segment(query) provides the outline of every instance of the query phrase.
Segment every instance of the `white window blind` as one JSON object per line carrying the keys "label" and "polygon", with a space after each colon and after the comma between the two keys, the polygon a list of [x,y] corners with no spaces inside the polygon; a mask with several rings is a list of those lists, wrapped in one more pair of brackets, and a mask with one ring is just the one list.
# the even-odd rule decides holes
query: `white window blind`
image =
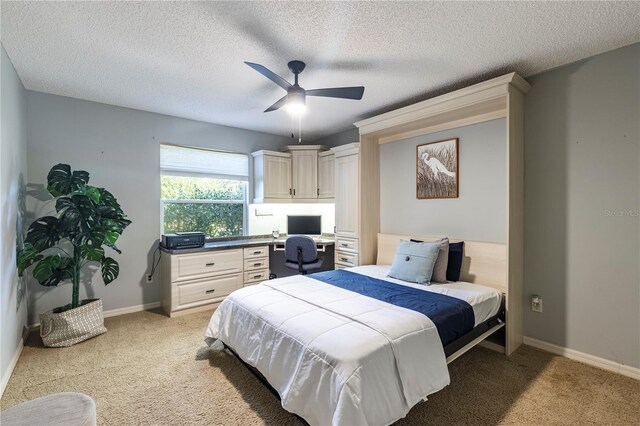
{"label": "white window blind", "polygon": [[248,155],[244,154],[232,153],[204,149],[183,147],[165,144],[161,144],[160,149],[160,168],[162,173],[169,174],[187,174],[208,175],[216,178],[223,179],[248,180]]}

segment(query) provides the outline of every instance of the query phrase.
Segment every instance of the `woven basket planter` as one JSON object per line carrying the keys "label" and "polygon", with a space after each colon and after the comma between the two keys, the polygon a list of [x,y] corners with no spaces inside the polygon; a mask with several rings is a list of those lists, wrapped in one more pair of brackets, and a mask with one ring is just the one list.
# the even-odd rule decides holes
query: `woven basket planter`
{"label": "woven basket planter", "polygon": [[67,311],[56,313],[56,309],[45,313],[40,314],[40,332],[44,345],[48,347],[68,347],[104,333],[108,330],[104,326],[103,310],[101,299],[87,299],[82,301],[82,305],[76,308]]}

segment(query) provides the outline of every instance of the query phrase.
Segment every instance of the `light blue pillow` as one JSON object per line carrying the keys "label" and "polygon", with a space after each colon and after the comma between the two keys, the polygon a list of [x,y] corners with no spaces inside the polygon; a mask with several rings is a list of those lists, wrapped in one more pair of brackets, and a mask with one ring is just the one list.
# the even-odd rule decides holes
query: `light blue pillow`
{"label": "light blue pillow", "polygon": [[389,275],[389,277],[420,284],[429,284],[440,249],[440,242],[433,243],[415,242],[401,240],[397,249]]}

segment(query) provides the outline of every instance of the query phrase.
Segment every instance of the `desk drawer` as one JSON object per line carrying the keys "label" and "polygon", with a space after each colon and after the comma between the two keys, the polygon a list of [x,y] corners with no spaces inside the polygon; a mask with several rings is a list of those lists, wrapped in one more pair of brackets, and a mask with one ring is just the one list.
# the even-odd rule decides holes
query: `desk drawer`
{"label": "desk drawer", "polygon": [[202,277],[224,275],[236,273],[242,273],[243,269],[242,249],[234,249],[232,250],[226,250],[192,254],[182,255],[177,256],[177,280],[182,280]]}
{"label": "desk drawer", "polygon": [[217,299],[227,296],[233,291],[242,287],[242,274],[236,274],[224,277],[196,280],[191,282],[178,285],[178,301],[179,305],[183,305],[206,300]]}
{"label": "desk drawer", "polygon": [[269,273],[268,269],[264,269],[262,270],[258,270],[244,273],[244,282],[245,284],[263,281],[267,280],[269,277]]}
{"label": "desk drawer", "polygon": [[354,253],[350,253],[341,251],[336,251],[335,256],[335,264],[341,264],[347,267],[358,266],[358,255]]}
{"label": "desk drawer", "polygon": [[347,252],[357,253],[358,249],[358,240],[349,238],[341,237],[336,237],[335,246],[336,251],[340,251]]}
{"label": "desk drawer", "polygon": [[244,259],[248,259],[264,257],[268,257],[269,251],[268,246],[262,246],[260,247],[256,247],[244,248]]}
{"label": "desk drawer", "polygon": [[256,258],[254,259],[250,259],[244,260],[244,271],[250,271],[268,268],[269,266],[269,259],[267,258]]}

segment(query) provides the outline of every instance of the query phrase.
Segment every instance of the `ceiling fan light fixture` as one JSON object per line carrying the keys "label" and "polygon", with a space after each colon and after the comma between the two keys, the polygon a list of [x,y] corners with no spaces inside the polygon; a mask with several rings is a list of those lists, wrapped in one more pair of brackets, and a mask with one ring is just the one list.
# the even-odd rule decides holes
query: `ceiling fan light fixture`
{"label": "ceiling fan light fixture", "polygon": [[302,114],[306,108],[306,101],[304,91],[290,90],[287,96],[286,108],[291,114],[298,115]]}

